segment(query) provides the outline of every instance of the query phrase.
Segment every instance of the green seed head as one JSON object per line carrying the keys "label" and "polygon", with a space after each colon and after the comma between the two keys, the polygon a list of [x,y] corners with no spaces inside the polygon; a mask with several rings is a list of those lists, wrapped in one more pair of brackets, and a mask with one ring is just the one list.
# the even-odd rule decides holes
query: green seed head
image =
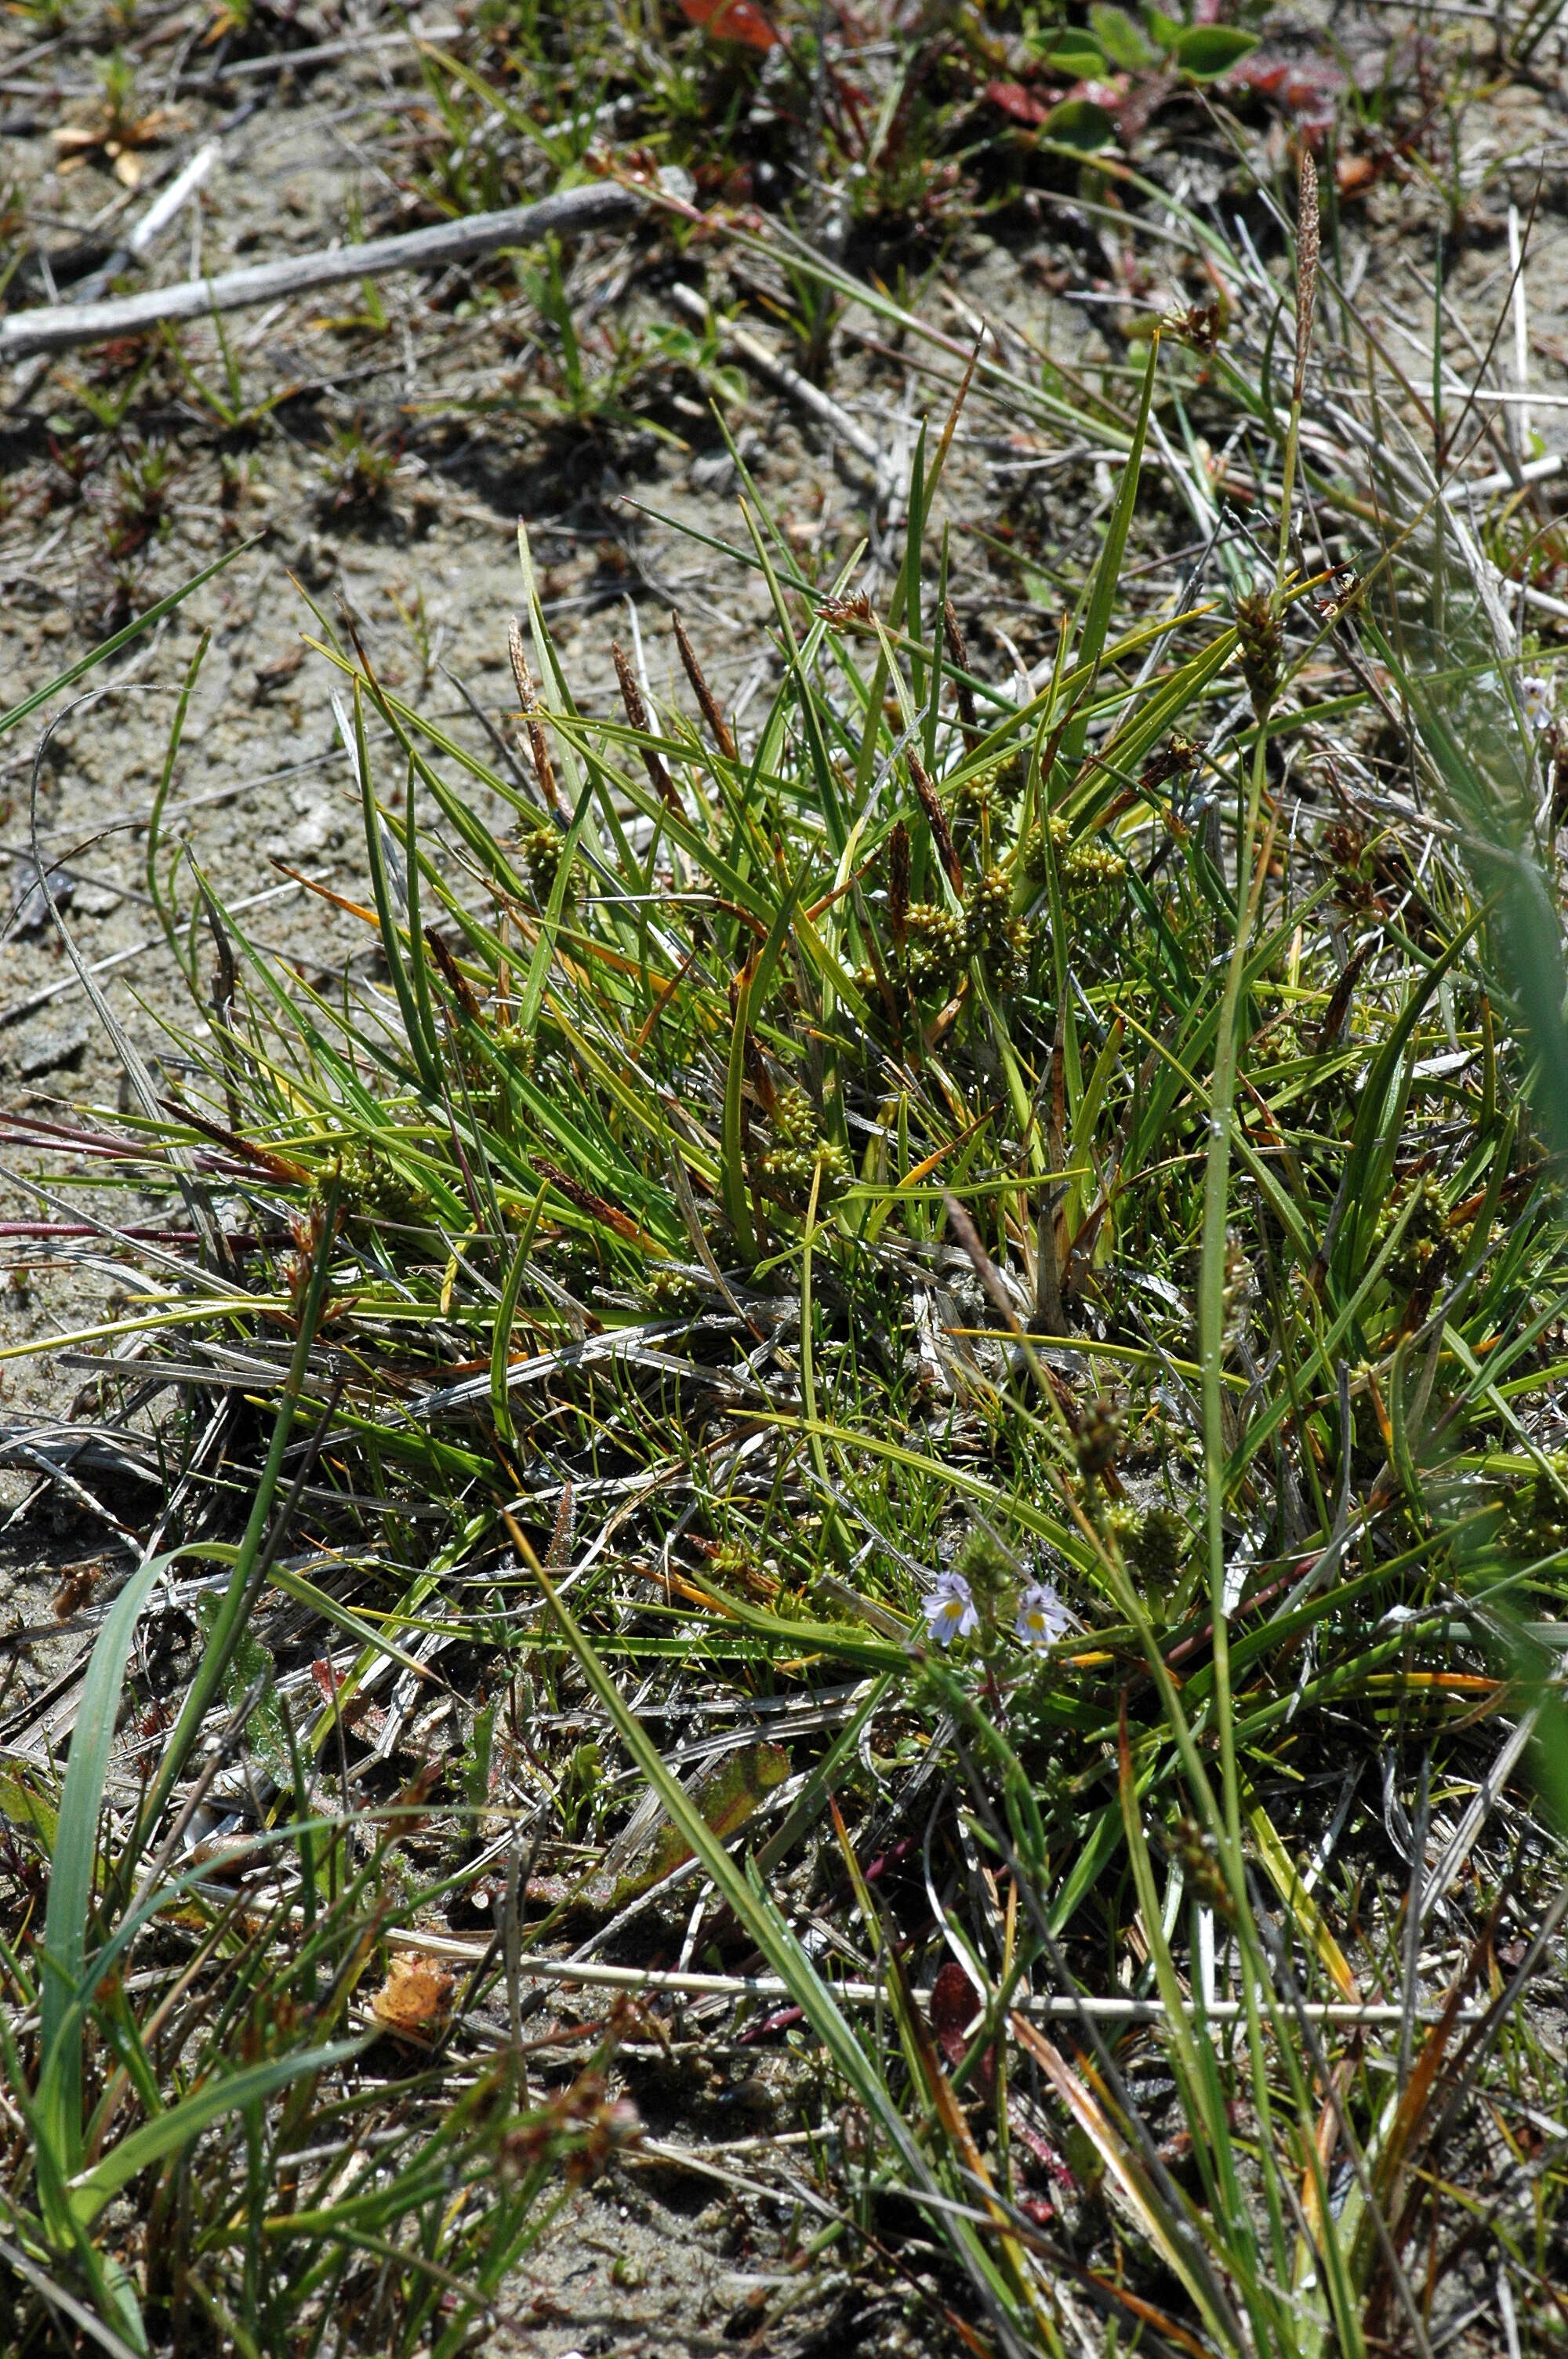
{"label": "green seed head", "polygon": [[1265,719],[1273,701],[1279,681],[1282,647],[1282,633],[1280,619],[1269,593],[1255,590],[1238,596],[1236,604],[1236,625],[1238,636],[1240,665],[1259,722]]}

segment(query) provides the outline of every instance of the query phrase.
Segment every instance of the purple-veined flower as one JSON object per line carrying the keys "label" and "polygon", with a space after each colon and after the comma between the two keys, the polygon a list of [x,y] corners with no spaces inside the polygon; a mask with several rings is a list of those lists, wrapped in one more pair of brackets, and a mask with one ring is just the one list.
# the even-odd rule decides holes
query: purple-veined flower
{"label": "purple-veined flower", "polygon": [[1029,1647],[1039,1648],[1050,1646],[1065,1634],[1069,1626],[1069,1615],[1054,1588],[1047,1583],[1034,1583],[1026,1588],[1020,1596],[1015,1626],[1016,1635]]}
{"label": "purple-veined flower", "polygon": [[948,1571],[939,1576],[934,1589],[923,1603],[930,1636],[944,1647],[958,1637],[968,1636],[978,1628],[979,1620],[968,1582],[959,1572]]}

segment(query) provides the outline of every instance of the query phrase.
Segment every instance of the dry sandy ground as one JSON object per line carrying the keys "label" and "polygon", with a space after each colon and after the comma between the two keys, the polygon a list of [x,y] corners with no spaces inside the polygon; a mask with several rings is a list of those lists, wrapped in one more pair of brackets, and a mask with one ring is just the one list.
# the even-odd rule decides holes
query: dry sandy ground
{"label": "dry sandy ground", "polygon": [[[532,306],[491,268],[386,285],[379,321],[353,286],[229,323],[246,402],[277,400],[249,433],[225,433],[168,361],[155,361],[116,433],[72,442],[84,398],[124,395],[137,355],[65,356],[42,375],[25,364],[0,398],[0,592],[10,702],[223,550],[246,543],[231,565],[125,658],[0,745],[0,1105],[8,1115],[76,1123],[121,1092],[118,1063],[42,908],[31,859],[34,821],[78,950],[172,1090],[205,1023],[180,984],[146,887],[147,821],[179,686],[201,634],[211,633],[172,773],[164,842],[189,851],[174,888],[189,922],[196,869],[257,940],[327,984],[366,933],[279,866],[355,899],[364,890],[357,802],[331,710],[332,670],[303,647],[310,599],[355,619],[383,673],[478,749],[513,731],[505,626],[520,598],[514,527],[528,520],[549,613],[582,702],[609,709],[611,645],[636,604],[654,685],[681,701],[666,610],[682,607],[724,701],[756,719],[773,684],[760,585],[661,518],[737,538],[730,467],[691,384],[660,407],[661,435],[606,417],[577,430],[538,421]],[[392,43],[298,72],[171,92],[177,114],[146,160],[165,169],[216,135],[222,160],[153,263],[164,279],[399,226],[409,217],[410,152],[393,132],[417,82],[413,52]],[[496,2350],[669,2354],[742,2346],[769,2298],[778,2207],[643,2163],[577,2200],[509,2308]],[[1509,278],[1509,205],[1531,223],[1523,342],[1536,399],[1526,453],[1568,451],[1568,206],[1562,73],[1543,54],[1534,85],[1503,84],[1455,126],[1466,235],[1447,266],[1453,369],[1489,344]],[[1054,635],[1051,589],[1016,558],[1066,559],[1108,494],[1089,450],[1027,445],[977,411],[962,429],[946,489],[957,597],[976,642],[1036,658]],[[924,297],[949,324],[986,313],[1022,364],[1022,339],[1077,367],[1117,349],[1112,254],[1055,207],[1010,213],[1002,244],[979,225],[955,234]],[[60,176],[58,116],[91,111],[81,43],[33,66],[19,18],[0,42],[0,136],[8,237],[68,271],[145,204],[97,162]],[[759,485],[801,554],[825,561],[881,531],[862,466],[755,381],[731,412]],[[107,1263],[13,1241],[0,1330],[34,1354],[0,1366],[0,1419],[67,1416],[81,1374],[61,1364],[59,1339],[101,1319],[122,1281]],[[1431,263],[1449,195],[1429,176],[1384,180],[1344,212],[1340,267],[1367,292],[1390,351],[1430,381]],[[103,1547],[102,1527],[20,1464],[5,1475],[0,1619],[40,1619],[60,1567]],[[672,321],[664,249],[638,230],[589,240],[572,258],[571,288],[604,329]],[[775,2299],[763,2348],[887,2353],[931,2347],[895,2296],[866,2308],[829,2277],[785,2320]],[[833,392],[897,456],[938,399],[908,357],[842,340]],[[1372,92],[1406,18],[1384,8],[1339,21],[1357,80]],[[153,88],[189,69],[190,11],[144,18]],[[5,1153],[4,1213],[25,1221],[53,1210],[27,1182],[39,1158],[15,1145]],[[353,495],[341,439],[360,432],[392,463],[377,498]],[[63,1641],[39,1646],[14,1676],[0,1731],[58,1668]],[[186,364],[211,384],[223,375],[213,329],[184,332]],[[146,1210],[101,1186],[93,1201],[131,1221]],[[38,266],[26,265],[10,299],[41,300]],[[1011,537],[1015,557],[994,553],[969,527]],[[190,935],[203,979],[211,957],[200,928]]]}

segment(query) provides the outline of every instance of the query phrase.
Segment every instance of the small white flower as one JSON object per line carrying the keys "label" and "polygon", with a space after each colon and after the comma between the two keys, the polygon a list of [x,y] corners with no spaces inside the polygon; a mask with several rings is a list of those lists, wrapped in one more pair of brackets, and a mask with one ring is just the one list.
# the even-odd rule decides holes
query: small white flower
{"label": "small white flower", "polygon": [[925,1601],[924,1609],[931,1636],[943,1646],[972,1634],[979,1626],[979,1616],[968,1582],[961,1573],[949,1571],[940,1575],[932,1593]]}
{"label": "small white flower", "polygon": [[1020,1598],[1015,1626],[1016,1635],[1030,1647],[1041,1648],[1050,1646],[1065,1634],[1070,1625],[1069,1615],[1054,1588],[1047,1583],[1035,1583],[1025,1589]]}
{"label": "small white flower", "polygon": [[1519,680],[1519,701],[1527,723],[1537,732],[1545,729],[1552,719],[1553,686],[1550,679],[1541,676],[1520,674]]}

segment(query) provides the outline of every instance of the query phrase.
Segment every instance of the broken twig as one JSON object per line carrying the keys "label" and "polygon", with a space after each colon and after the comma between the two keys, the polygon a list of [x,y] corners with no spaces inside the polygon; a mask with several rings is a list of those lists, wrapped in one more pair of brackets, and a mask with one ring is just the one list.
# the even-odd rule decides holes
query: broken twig
{"label": "broken twig", "polygon": [[[719,322],[719,331],[721,344],[730,350],[756,374],[772,383],[873,468],[880,497],[888,495],[896,485],[891,460],[877,440],[841,406],[747,332],[730,323]],[[702,326],[708,321],[708,307],[694,289],[677,283],[669,289],[669,299],[688,321]]]}
{"label": "broken twig", "polygon": [[506,246],[528,246],[547,236],[579,233],[641,211],[643,201],[639,191],[608,181],[557,193],[532,206],[512,208],[406,234],[281,260],[119,299],[24,311],[0,321],[0,363],[150,330],[159,324],[261,305],[313,289],[406,269],[426,271],[476,258]]}

